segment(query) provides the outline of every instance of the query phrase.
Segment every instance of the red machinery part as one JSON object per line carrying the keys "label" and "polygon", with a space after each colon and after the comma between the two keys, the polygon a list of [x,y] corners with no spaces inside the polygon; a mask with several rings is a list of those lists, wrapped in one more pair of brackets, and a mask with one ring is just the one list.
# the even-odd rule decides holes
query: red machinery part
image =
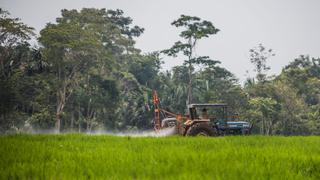
{"label": "red machinery part", "polygon": [[160,115],[159,102],[159,98],[157,93],[158,92],[154,90],[153,92],[153,96],[154,110],[154,129],[157,133],[161,128]]}

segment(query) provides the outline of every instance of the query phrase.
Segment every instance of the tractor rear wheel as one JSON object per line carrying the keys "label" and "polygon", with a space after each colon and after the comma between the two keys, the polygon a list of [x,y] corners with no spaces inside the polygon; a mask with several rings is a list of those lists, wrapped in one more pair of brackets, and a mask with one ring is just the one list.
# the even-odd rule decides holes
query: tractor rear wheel
{"label": "tractor rear wheel", "polygon": [[187,131],[186,135],[189,136],[217,136],[218,134],[216,128],[213,127],[210,123],[202,122],[201,123],[197,123],[191,126]]}

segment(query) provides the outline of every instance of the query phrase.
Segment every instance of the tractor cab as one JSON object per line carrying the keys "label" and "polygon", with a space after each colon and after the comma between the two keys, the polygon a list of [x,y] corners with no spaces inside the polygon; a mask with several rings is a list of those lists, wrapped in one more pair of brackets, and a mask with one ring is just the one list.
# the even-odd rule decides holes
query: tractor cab
{"label": "tractor cab", "polygon": [[211,121],[215,121],[226,122],[228,117],[227,114],[227,104],[189,104],[188,107],[190,118],[191,120],[195,120],[208,119]]}

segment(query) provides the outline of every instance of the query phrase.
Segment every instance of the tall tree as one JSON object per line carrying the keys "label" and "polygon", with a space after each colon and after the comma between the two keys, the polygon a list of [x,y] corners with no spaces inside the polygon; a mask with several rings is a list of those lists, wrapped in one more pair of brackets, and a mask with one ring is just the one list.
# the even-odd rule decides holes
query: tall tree
{"label": "tall tree", "polygon": [[170,49],[168,49],[161,51],[169,56],[176,57],[180,53],[181,53],[188,58],[184,60],[184,64],[188,66],[188,72],[189,80],[187,90],[188,91],[187,102],[185,103],[189,104],[192,103],[193,98],[192,93],[192,85],[194,77],[193,78],[194,65],[198,64],[202,64],[210,66],[214,66],[216,64],[220,61],[211,60],[208,56],[197,56],[195,52],[197,43],[200,39],[209,37],[209,36],[217,33],[220,29],[215,28],[211,22],[205,20],[201,20],[199,17],[182,15],[178,19],[172,22],[171,24],[177,27],[181,27],[185,29],[180,33],[180,37],[186,42],[177,41]]}
{"label": "tall tree", "polygon": [[250,54],[250,59],[251,63],[253,63],[255,67],[255,71],[257,72],[257,76],[256,77],[259,82],[262,82],[266,80],[266,73],[270,68],[271,67],[267,66],[267,59],[268,59],[273,56],[275,56],[272,49],[268,49],[261,44],[257,45],[259,46],[253,48],[249,50]]}
{"label": "tall tree", "polygon": [[18,62],[16,62],[10,61],[10,56],[13,49],[15,47],[20,44],[24,44],[27,42],[26,41],[30,40],[33,35],[34,37],[34,28],[30,27],[25,24],[21,22],[19,18],[11,18],[9,17],[10,13],[0,8],[0,72],[1,77],[6,78],[10,75],[10,71],[12,66]]}
{"label": "tall tree", "polygon": [[34,35],[33,28],[28,26],[22,22],[21,22],[19,18],[11,18],[9,12],[0,8],[0,126],[0,130],[7,130],[11,128],[15,128],[24,123],[25,117],[24,117],[26,109],[30,110],[28,105],[32,104],[25,99],[29,98],[33,99],[32,94],[29,97],[23,97],[23,93],[28,90],[22,88],[24,84],[28,84],[28,89],[36,89],[30,86],[30,82],[26,81],[24,77],[31,69],[32,62],[36,66],[35,60],[33,55],[36,50],[33,50],[28,42]]}
{"label": "tall tree", "polygon": [[[101,22],[102,17],[93,19],[97,15],[99,11],[91,14],[91,18],[84,9],[84,12],[80,13],[74,10],[69,11],[67,10],[62,10],[62,17],[57,19],[57,24],[47,24],[46,28],[40,32],[41,36],[39,40],[44,47],[45,57],[49,60],[55,75],[55,82],[54,89],[56,89],[57,104],[56,105],[56,127],[57,131],[60,131],[61,119],[66,105],[70,97],[79,85],[81,79],[80,77],[101,60],[103,55],[103,45],[101,38],[97,32],[92,30],[97,24]],[[81,14],[85,14],[88,15],[82,17]]]}
{"label": "tall tree", "polygon": [[[81,83],[85,83],[86,76],[92,72],[96,75],[103,77],[102,83],[114,76],[119,79],[121,78],[120,71],[124,72],[127,71],[128,65],[127,57],[131,54],[139,53],[139,50],[135,49],[133,37],[137,37],[143,32],[143,28],[137,26],[131,27],[132,20],[128,17],[124,17],[122,10],[110,10],[89,8],[85,8],[80,11],[74,10],[62,10],[62,17],[57,18],[57,24],[47,24],[46,28],[40,32],[41,36],[39,40],[44,47],[45,57],[51,62],[55,76],[55,87],[57,96],[56,115],[56,128],[59,132],[62,117],[64,113],[64,109],[70,98],[78,87],[80,87]],[[89,114],[93,114],[92,108],[91,111]],[[90,98],[86,100],[90,101]],[[92,115],[87,117],[93,117]]]}

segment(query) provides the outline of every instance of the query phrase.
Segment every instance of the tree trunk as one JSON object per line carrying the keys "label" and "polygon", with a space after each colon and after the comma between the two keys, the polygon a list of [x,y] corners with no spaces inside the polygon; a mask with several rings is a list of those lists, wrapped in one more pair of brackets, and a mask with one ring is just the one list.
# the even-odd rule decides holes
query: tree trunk
{"label": "tree trunk", "polygon": [[81,130],[81,109],[80,104],[79,102],[78,109],[78,131],[80,134]]}
{"label": "tree trunk", "polygon": [[270,126],[269,122],[266,128],[266,135],[270,135],[270,128],[271,124]]}
{"label": "tree trunk", "polygon": [[189,76],[189,80],[188,87],[187,92],[188,90],[187,99],[187,105],[192,103],[192,68],[190,63],[189,66],[189,73],[188,71]]}
{"label": "tree trunk", "polygon": [[70,127],[73,132],[74,128],[74,113],[72,110],[71,117],[71,122]]}
{"label": "tree trunk", "polygon": [[56,115],[56,119],[55,128],[57,133],[60,133],[61,123],[61,113],[58,112]]}
{"label": "tree trunk", "polygon": [[189,65],[188,70],[189,68],[189,73],[188,71],[189,76],[188,91],[187,101],[187,105],[192,103],[192,98],[193,100],[192,95],[192,65],[191,61],[193,54],[193,49],[195,46],[195,44],[196,40],[193,44],[192,42],[192,38],[190,37],[188,41],[189,46],[190,44],[190,50],[189,48],[190,53],[188,57]]}
{"label": "tree trunk", "polygon": [[265,135],[264,134],[265,130],[264,132],[264,126],[265,122],[264,124],[264,118],[262,118],[261,127],[260,135],[261,134]]}
{"label": "tree trunk", "polygon": [[65,103],[65,91],[62,91],[58,90],[57,95],[57,102],[58,102],[56,113],[56,126],[55,124],[56,132],[59,133],[60,133],[61,127],[61,117],[64,109]]}
{"label": "tree trunk", "polygon": [[89,130],[89,123],[90,125],[89,119],[86,118],[87,128],[86,126],[86,131],[88,134]]}

